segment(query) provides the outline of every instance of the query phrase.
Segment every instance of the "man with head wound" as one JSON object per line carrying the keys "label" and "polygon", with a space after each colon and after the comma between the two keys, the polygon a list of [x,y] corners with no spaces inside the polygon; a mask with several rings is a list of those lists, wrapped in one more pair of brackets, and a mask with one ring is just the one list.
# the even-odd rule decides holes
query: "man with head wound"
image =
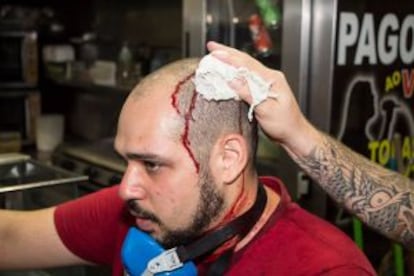
{"label": "man with head wound", "polygon": [[[127,168],[120,184],[54,207],[36,211],[0,211],[0,269],[40,268],[82,264],[103,264],[112,266],[113,275],[122,275],[124,270],[121,253],[128,230],[137,228],[148,234],[166,249],[184,245],[192,245],[202,238],[206,241],[235,221],[242,221],[233,228],[234,235],[192,259],[201,275],[375,275],[375,272],[364,255],[346,235],[328,223],[308,213],[292,202],[283,184],[275,177],[258,177],[255,165],[255,154],[257,139],[256,121],[248,120],[250,94],[246,80],[241,77],[230,81],[230,86],[243,100],[207,100],[197,92],[193,79],[199,60],[190,59],[172,63],[149,75],[136,86],[127,99],[120,114],[114,147],[127,162]],[[244,53],[215,43],[207,44],[214,56],[237,68],[242,67],[270,84],[268,97],[254,107],[255,117],[262,128],[273,140],[284,143],[291,155],[296,157],[295,146],[304,142],[294,133],[307,123],[301,114],[286,82],[280,72],[268,69]],[[311,149],[300,149],[309,154]],[[286,124],[295,129],[288,131]],[[141,262],[138,254],[136,261]]]}

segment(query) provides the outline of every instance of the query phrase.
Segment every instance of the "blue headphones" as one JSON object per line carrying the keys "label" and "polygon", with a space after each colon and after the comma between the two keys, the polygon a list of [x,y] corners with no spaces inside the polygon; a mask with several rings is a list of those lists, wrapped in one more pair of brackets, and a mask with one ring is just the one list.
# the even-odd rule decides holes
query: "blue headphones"
{"label": "blue headphones", "polygon": [[[149,235],[139,230],[135,227],[131,227],[128,232],[124,241],[121,254],[123,265],[128,276],[148,276],[152,275],[161,276],[193,276],[197,275],[197,270],[196,266],[192,260],[196,258],[211,252],[226,241],[236,236],[240,238],[244,237],[250,230],[257,221],[264,209],[267,201],[266,193],[262,185],[259,185],[256,200],[252,207],[246,212],[229,223],[213,232],[206,235],[188,245],[183,245],[170,249],[166,250]],[[210,267],[208,275],[222,275],[227,268],[229,261],[232,252],[228,251],[224,254]]]}

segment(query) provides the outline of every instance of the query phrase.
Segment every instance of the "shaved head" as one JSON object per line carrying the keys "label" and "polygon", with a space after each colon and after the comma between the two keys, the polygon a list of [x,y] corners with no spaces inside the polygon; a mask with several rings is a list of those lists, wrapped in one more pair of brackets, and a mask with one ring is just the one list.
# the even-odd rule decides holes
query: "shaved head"
{"label": "shaved head", "polygon": [[[131,93],[129,96],[135,99],[149,94],[150,93],[162,93],[169,94],[174,87],[184,80],[187,77],[194,74],[200,59],[194,58],[189,59],[185,59],[168,64],[153,72],[141,80]],[[153,89],[156,84],[165,86],[166,89],[163,91],[154,91]]]}
{"label": "shaved head", "polygon": [[145,77],[134,89],[129,96],[128,101],[134,101],[138,100],[142,97],[149,97],[154,96],[167,99],[169,104],[175,111],[179,118],[177,124],[171,128],[173,135],[176,139],[180,139],[192,157],[197,167],[208,165],[209,154],[214,144],[221,135],[235,133],[243,135],[250,147],[249,158],[249,164],[253,166],[257,143],[257,122],[249,122],[247,118],[248,106],[245,102],[241,101],[229,100],[216,101],[212,100],[208,101],[196,92],[192,79],[194,75],[200,59],[193,59],[180,60],[167,65]]}

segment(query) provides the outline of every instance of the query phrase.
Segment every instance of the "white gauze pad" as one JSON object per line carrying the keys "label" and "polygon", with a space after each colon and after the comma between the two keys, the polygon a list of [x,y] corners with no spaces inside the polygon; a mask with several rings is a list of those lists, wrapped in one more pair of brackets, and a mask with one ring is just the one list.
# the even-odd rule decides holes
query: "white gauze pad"
{"label": "white gauze pad", "polygon": [[227,100],[231,99],[240,100],[239,96],[234,91],[228,84],[228,82],[236,78],[244,78],[247,82],[252,98],[252,102],[248,114],[248,119],[251,121],[253,117],[253,111],[256,106],[267,98],[272,84],[265,81],[259,76],[243,67],[237,68],[221,61],[210,54],[202,58],[197,69],[193,80],[197,92],[201,94],[206,100]]}

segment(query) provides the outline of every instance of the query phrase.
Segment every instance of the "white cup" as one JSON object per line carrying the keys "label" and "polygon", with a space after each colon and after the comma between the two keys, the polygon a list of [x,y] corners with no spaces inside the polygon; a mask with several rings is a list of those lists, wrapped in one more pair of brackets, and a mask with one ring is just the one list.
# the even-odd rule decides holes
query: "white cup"
{"label": "white cup", "polygon": [[56,149],[57,146],[63,141],[64,125],[64,119],[63,115],[55,114],[44,114],[37,117],[36,124],[36,145],[38,151],[47,152],[51,152]]}

